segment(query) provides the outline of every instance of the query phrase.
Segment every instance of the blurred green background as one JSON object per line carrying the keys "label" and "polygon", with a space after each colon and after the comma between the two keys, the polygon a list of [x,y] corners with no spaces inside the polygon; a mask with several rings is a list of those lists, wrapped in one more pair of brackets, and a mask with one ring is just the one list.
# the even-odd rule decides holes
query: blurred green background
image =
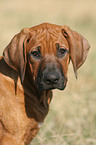
{"label": "blurred green background", "polygon": [[10,41],[15,34],[19,32],[22,28],[27,27],[31,27],[38,24],[46,22],[52,23],[60,25],[68,25],[72,29],[80,33],[90,42],[91,48],[86,61],[82,67],[78,71],[78,80],[75,79],[71,63],[69,66],[68,79],[69,80],[66,89],[62,91],[55,90],[53,99],[50,105],[50,110],[48,116],[47,116],[43,125],[37,136],[33,141],[32,144],[37,145],[92,145],[96,145],[96,51],[95,47],[96,43],[96,0],[0,0],[0,55],[2,55],[3,50]]}

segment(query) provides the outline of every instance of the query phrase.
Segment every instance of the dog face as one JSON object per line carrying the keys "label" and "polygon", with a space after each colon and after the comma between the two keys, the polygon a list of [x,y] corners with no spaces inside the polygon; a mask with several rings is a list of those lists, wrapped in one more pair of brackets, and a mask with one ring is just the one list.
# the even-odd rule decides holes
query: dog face
{"label": "dog face", "polygon": [[86,58],[89,49],[89,45],[86,39],[82,36],[76,32],[71,30],[68,26],[59,26],[46,23],[30,28],[27,28],[23,29],[20,33],[15,36],[7,47],[4,52],[4,58],[8,65],[9,65],[19,73],[21,79],[21,83],[23,83],[25,75],[25,71],[29,72],[30,76],[33,80],[34,84],[39,91],[54,89],[56,88],[62,90],[65,88],[67,81],[67,74],[69,61],[71,60],[74,68],[75,75],[77,78],[77,70],[84,62]]}
{"label": "dog face", "polygon": [[[30,65],[30,70],[32,75],[34,79],[34,82],[39,90],[41,91],[45,90],[54,89],[56,88],[62,90],[65,88],[67,80],[67,74],[69,59],[69,46],[67,42],[62,33],[60,33],[60,28],[56,29],[57,27],[52,30],[52,28],[51,27],[47,27],[47,28],[43,26],[43,29],[41,26],[39,30],[37,26],[30,35],[30,39],[27,44],[27,50],[28,62]],[[55,37],[54,35],[55,32]]]}

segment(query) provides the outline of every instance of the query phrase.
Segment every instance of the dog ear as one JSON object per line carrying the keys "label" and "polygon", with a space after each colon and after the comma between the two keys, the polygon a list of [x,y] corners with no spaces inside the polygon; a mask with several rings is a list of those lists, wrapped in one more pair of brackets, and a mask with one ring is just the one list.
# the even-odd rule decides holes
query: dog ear
{"label": "dog ear", "polygon": [[69,46],[70,58],[72,62],[76,78],[77,78],[77,69],[85,62],[90,46],[87,40],[82,36],[78,33],[72,30],[67,26],[63,26],[62,31],[62,32],[64,36],[68,42]]}
{"label": "dog ear", "polygon": [[14,36],[13,38],[9,44],[5,49],[3,53],[3,57],[5,61],[8,65],[19,73],[21,81],[21,83],[23,83],[25,74],[27,60],[26,57],[26,45],[25,47],[27,39],[27,38],[29,31],[29,29],[28,28],[24,28],[21,32]]}

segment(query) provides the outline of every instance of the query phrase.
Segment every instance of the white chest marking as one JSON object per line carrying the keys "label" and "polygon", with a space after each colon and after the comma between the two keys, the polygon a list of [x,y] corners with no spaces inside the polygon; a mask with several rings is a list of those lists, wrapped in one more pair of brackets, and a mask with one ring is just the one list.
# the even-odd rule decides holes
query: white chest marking
{"label": "white chest marking", "polygon": [[43,123],[44,122],[39,122],[38,124],[38,128],[42,128],[41,127]]}

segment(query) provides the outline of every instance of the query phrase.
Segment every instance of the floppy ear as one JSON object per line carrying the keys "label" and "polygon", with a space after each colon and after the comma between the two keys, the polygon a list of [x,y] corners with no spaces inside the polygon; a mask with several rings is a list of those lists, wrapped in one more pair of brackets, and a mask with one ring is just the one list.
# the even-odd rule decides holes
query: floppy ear
{"label": "floppy ear", "polygon": [[78,33],[72,30],[67,26],[63,26],[62,28],[62,32],[64,36],[68,42],[69,46],[70,58],[72,62],[76,78],[77,78],[77,69],[85,62],[90,46],[87,40],[82,36]]}
{"label": "floppy ear", "polygon": [[3,57],[5,61],[8,65],[19,73],[21,81],[21,83],[23,83],[25,74],[27,60],[26,57],[26,51],[25,44],[27,40],[27,36],[29,32],[29,30],[30,29],[26,28],[24,29],[19,33],[13,37],[13,38],[9,44],[5,49],[3,53]]}

